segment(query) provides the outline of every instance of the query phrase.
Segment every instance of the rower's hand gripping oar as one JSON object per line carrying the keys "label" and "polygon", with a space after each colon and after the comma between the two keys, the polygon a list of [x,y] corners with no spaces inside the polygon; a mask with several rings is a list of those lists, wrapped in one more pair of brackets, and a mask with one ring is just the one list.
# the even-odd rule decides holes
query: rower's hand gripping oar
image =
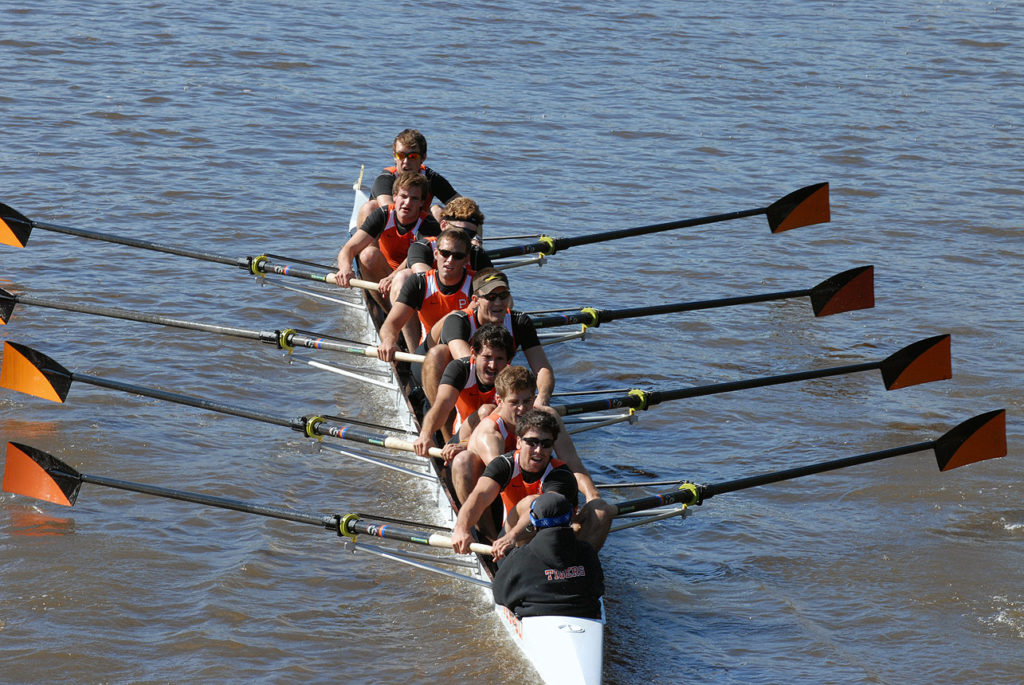
{"label": "rower's hand gripping oar", "polygon": [[703,386],[695,386],[672,390],[650,391],[635,389],[624,395],[563,405],[551,405],[562,416],[621,408],[643,410],[662,402],[734,391],[880,369],[886,391],[951,378],[950,336],[946,334],[925,339],[908,346],[879,361],[721,383]]}
{"label": "rower's hand gripping oar", "polygon": [[[292,418],[283,417],[202,398],[119,382],[111,379],[72,372],[44,354],[26,346],[6,341],[0,371],[0,387],[6,388],[59,403],[65,401],[73,381],[167,401],[289,428],[313,438],[330,437],[409,452],[414,452],[413,442],[390,435],[370,432],[363,427],[337,423],[330,417],[315,415]],[[441,448],[431,447],[427,453],[433,457],[442,457]]]}
{"label": "rower's hand gripping oar", "polygon": [[[195,322],[116,308],[56,301],[25,295],[16,295],[0,288],[0,323],[7,324],[17,304],[40,306],[55,309],[167,326],[260,341],[290,352],[295,348],[321,349],[357,355],[378,360],[378,347],[358,344],[354,341],[332,336],[289,329],[262,331]],[[422,363],[425,356],[404,352],[395,352],[395,360]]]}
{"label": "rower's hand gripping oar", "polygon": [[[451,537],[440,534],[363,521],[358,514],[319,514],[298,512],[281,507],[264,505],[226,498],[91,475],[81,473],[48,453],[26,445],[10,442],[7,446],[3,483],[3,491],[70,507],[76,503],[82,483],[92,484],[273,518],[320,526],[354,540],[359,533],[383,538],[448,549],[452,548]],[[471,552],[491,555],[491,546],[472,542]]]}
{"label": "rower's hand gripping oar", "polygon": [[[335,270],[331,267],[314,264],[295,259],[266,254],[238,258],[105,233],[33,220],[27,217],[8,205],[0,202],[0,243],[25,248],[33,228],[37,228],[84,238],[118,244],[215,263],[225,264],[241,268],[257,276],[269,274],[287,276],[324,283],[332,283]],[[357,280],[352,285],[369,290],[377,290],[377,283]],[[276,263],[273,259],[291,262],[286,264]]]}
{"label": "rower's hand gripping oar", "polygon": [[671,504],[698,505],[715,495],[746,489],[927,450],[934,450],[939,470],[943,472],[972,463],[1005,456],[1007,452],[1005,424],[1005,410],[996,410],[970,418],[946,433],[938,439],[779,471],[711,484],[683,483],[678,490],[613,504],[616,515],[645,510]]}
{"label": "rower's hand gripping oar", "polygon": [[762,214],[766,214],[771,232],[775,233],[801,227],[830,221],[829,192],[828,183],[819,183],[799,189],[765,207],[631,228],[608,231],[567,238],[542,237],[539,241],[531,244],[488,250],[487,254],[492,259],[535,253],[552,255],[561,250],[576,246],[725,221]]}
{"label": "rower's hand gripping oar", "polygon": [[708,309],[809,296],[814,314],[819,317],[874,307],[873,265],[853,268],[835,275],[810,288],[772,293],[699,301],[610,310],[602,310],[588,307],[571,314],[530,315],[535,328],[582,324],[586,327],[596,327],[600,324],[623,319]]}

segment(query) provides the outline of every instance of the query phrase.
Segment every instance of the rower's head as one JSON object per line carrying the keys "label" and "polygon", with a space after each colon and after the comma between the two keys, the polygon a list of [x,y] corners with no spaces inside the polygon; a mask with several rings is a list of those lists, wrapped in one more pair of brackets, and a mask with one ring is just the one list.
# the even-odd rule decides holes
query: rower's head
{"label": "rower's head", "polygon": [[532,525],[537,529],[557,527],[566,527],[571,524],[572,516],[572,504],[567,498],[557,492],[547,492],[535,498],[530,506],[529,518]]}
{"label": "rower's head", "polygon": [[395,160],[398,173],[409,171],[418,173],[427,153],[427,143],[425,137],[416,129],[405,129],[396,136],[393,143],[393,155]]}
{"label": "rower's head", "polygon": [[514,353],[514,342],[510,333],[502,326],[487,324],[478,328],[469,341],[477,377],[482,385],[494,385],[498,375],[507,365]]}
{"label": "rower's head", "polygon": [[463,230],[475,244],[479,245],[481,241],[484,216],[477,203],[472,199],[460,196],[453,199],[443,208],[440,225],[442,229],[455,228]]}
{"label": "rower's head", "polygon": [[438,275],[442,283],[446,285],[454,285],[464,277],[466,267],[469,262],[470,242],[466,234],[461,229],[447,229],[436,239],[434,257]]}
{"label": "rower's head", "polygon": [[570,471],[562,469],[555,469],[544,480],[541,485],[541,493],[556,493],[566,498],[575,510],[579,497],[579,492],[578,483],[574,474]]}
{"label": "rower's head", "polygon": [[537,392],[536,377],[529,368],[521,366],[507,366],[497,375],[494,386],[496,391],[497,409],[499,413],[506,422],[517,423],[520,416],[533,407]]}
{"label": "rower's head", "polygon": [[397,176],[392,187],[394,204],[398,220],[403,224],[410,224],[416,221],[425,207],[426,198],[429,192],[429,182],[426,177],[416,172],[404,172]]}
{"label": "rower's head", "polygon": [[480,322],[487,323],[503,323],[506,311],[512,307],[512,298],[507,275],[501,271],[493,268],[483,268],[474,275],[472,286],[472,301],[477,304],[477,317]]}
{"label": "rower's head", "polygon": [[517,450],[520,469],[527,472],[534,473],[541,472],[549,465],[555,440],[559,432],[559,425],[557,420],[553,415],[541,410],[533,409],[523,414],[519,419],[516,426],[517,442]]}

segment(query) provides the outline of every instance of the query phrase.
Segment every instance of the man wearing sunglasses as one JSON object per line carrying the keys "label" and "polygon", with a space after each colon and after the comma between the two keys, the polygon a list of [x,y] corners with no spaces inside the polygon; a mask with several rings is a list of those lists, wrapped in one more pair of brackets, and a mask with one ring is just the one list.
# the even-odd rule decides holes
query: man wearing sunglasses
{"label": "man wearing sunglasses", "polygon": [[[437,238],[435,253],[436,267],[424,273],[414,273],[406,279],[380,330],[381,343],[378,347],[378,357],[385,361],[392,361],[397,350],[399,332],[404,332],[407,349],[414,350],[422,344],[424,351],[428,345],[426,338],[435,324],[450,312],[464,308],[470,304],[472,276],[467,269],[470,243],[463,231],[456,229],[448,229]],[[412,318],[414,314],[418,314],[418,321]]]}
{"label": "man wearing sunglasses", "polygon": [[[560,430],[559,422],[552,414],[542,410],[531,410],[523,414],[518,420],[516,428],[517,444],[515,452],[503,455],[491,461],[460,509],[452,534],[453,549],[458,553],[467,553],[473,540],[472,529],[499,495],[503,500],[505,515],[505,532],[492,543],[495,558],[500,559],[519,542],[523,541],[528,525],[524,522],[531,503],[541,493],[544,482],[550,478],[575,478],[581,485],[580,473],[573,474],[565,463],[552,457],[552,451]],[[581,540],[585,536],[595,550],[599,549],[607,533],[607,526],[600,535],[583,525],[579,533]]]}
{"label": "man wearing sunglasses", "polygon": [[[478,482],[487,465],[504,453],[508,453],[516,449],[519,418],[527,412],[533,410],[537,391],[536,376],[528,369],[521,366],[507,366],[497,376],[495,383],[495,409],[481,420],[464,442],[450,443],[444,447],[444,459],[451,464],[451,479],[459,501],[466,501]],[[565,430],[561,418],[549,406],[541,409],[553,416],[559,428],[554,444],[555,454],[576,474],[578,491],[583,493],[588,502],[600,499],[600,495],[577,453],[570,434]],[[604,508],[603,502],[595,502],[584,509],[582,519],[591,517],[590,510],[599,518],[606,515],[597,513]],[[493,537],[495,530],[487,528],[488,518],[481,520],[481,531]]]}
{"label": "man wearing sunglasses", "polygon": [[370,199],[360,208],[357,219],[360,226],[373,210],[382,207],[386,207],[394,201],[391,193],[392,185],[396,177],[404,172],[414,172],[425,176],[429,186],[429,192],[425,197],[424,210],[432,213],[435,219],[440,221],[442,208],[430,205],[434,196],[444,204],[459,196],[446,179],[435,171],[424,165],[427,154],[427,143],[425,137],[416,129],[405,129],[396,136],[393,143],[393,154],[395,165],[384,169],[371,186]]}
{"label": "man wearing sunglasses", "polygon": [[429,348],[422,369],[423,388],[429,400],[436,389],[441,376],[449,361],[469,355],[468,341],[479,325],[492,324],[503,326],[512,334],[515,348],[522,349],[527,362],[537,378],[538,395],[535,402],[539,406],[548,406],[554,387],[554,374],[550,363],[541,345],[532,321],[526,314],[512,310],[513,302],[506,274],[493,268],[480,270],[473,278],[473,294],[469,308],[449,314],[431,333],[437,338],[437,344]]}

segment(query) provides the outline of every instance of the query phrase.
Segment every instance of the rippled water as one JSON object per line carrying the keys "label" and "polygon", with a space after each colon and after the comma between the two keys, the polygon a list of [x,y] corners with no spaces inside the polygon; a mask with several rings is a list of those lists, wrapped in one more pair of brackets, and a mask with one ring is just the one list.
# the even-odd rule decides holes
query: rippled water
{"label": "rippled water", "polygon": [[[760,217],[565,251],[542,268],[514,272],[516,302],[525,309],[589,305],[609,308],[803,288],[854,265],[875,264],[877,308],[817,320],[804,299],[607,324],[584,341],[550,351],[561,389],[683,386],[880,359],[917,338],[952,333],[954,380],[885,393],[876,372],[659,405],[631,425],[580,436],[580,451],[601,480],[685,476],[705,483],[935,438],[969,415],[1007,407],[1011,456],[940,475],[926,453],[716,498],[683,521],[619,533],[602,552],[607,579],[606,681],[809,682],[1019,682],[1024,676],[1024,507],[1020,505],[1022,240],[1022,11],[1015,3],[676,3],[657,0],[635,9],[616,4],[376,3],[326,8],[285,1],[196,6],[155,3],[116,6],[75,0],[4,9],[0,199],[35,219],[243,257],[265,251],[329,262],[342,242],[358,166],[383,167],[393,134],[411,125],[428,135],[431,164],[483,206],[490,236],[537,232],[568,235],[758,207],[811,182],[830,181],[833,223],[771,236]],[[74,511],[0,495],[0,653],[7,682],[332,682],[529,681],[533,678],[474,589],[343,551],[336,540],[310,528],[86,486]],[[76,384],[66,406],[0,392],[0,436],[47,450],[86,472],[316,511],[368,511],[423,518],[434,505],[403,479],[311,449],[297,433]],[[385,400],[357,383],[287,364],[266,345],[21,306],[0,337],[32,345],[75,370],[297,416],[314,411],[378,419]],[[339,334],[354,330],[351,315],[327,303],[255,283],[240,270],[36,231],[27,249],[0,248],[0,287],[41,297],[111,305],[260,330],[291,326]]]}

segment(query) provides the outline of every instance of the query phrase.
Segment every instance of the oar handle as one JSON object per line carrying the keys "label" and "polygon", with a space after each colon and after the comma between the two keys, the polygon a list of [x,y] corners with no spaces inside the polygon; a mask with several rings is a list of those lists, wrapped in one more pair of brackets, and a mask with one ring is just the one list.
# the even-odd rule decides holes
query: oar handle
{"label": "oar handle", "polygon": [[[352,278],[349,282],[349,287],[353,287],[375,292],[379,290],[379,284],[380,283],[361,279]],[[336,274],[329,274],[325,279],[327,283],[337,285]]]}
{"label": "oar handle", "polygon": [[[383,440],[383,447],[402,451],[415,452],[413,442],[390,436]],[[442,448],[432,447],[428,449],[428,455],[432,457],[442,458]]]}

